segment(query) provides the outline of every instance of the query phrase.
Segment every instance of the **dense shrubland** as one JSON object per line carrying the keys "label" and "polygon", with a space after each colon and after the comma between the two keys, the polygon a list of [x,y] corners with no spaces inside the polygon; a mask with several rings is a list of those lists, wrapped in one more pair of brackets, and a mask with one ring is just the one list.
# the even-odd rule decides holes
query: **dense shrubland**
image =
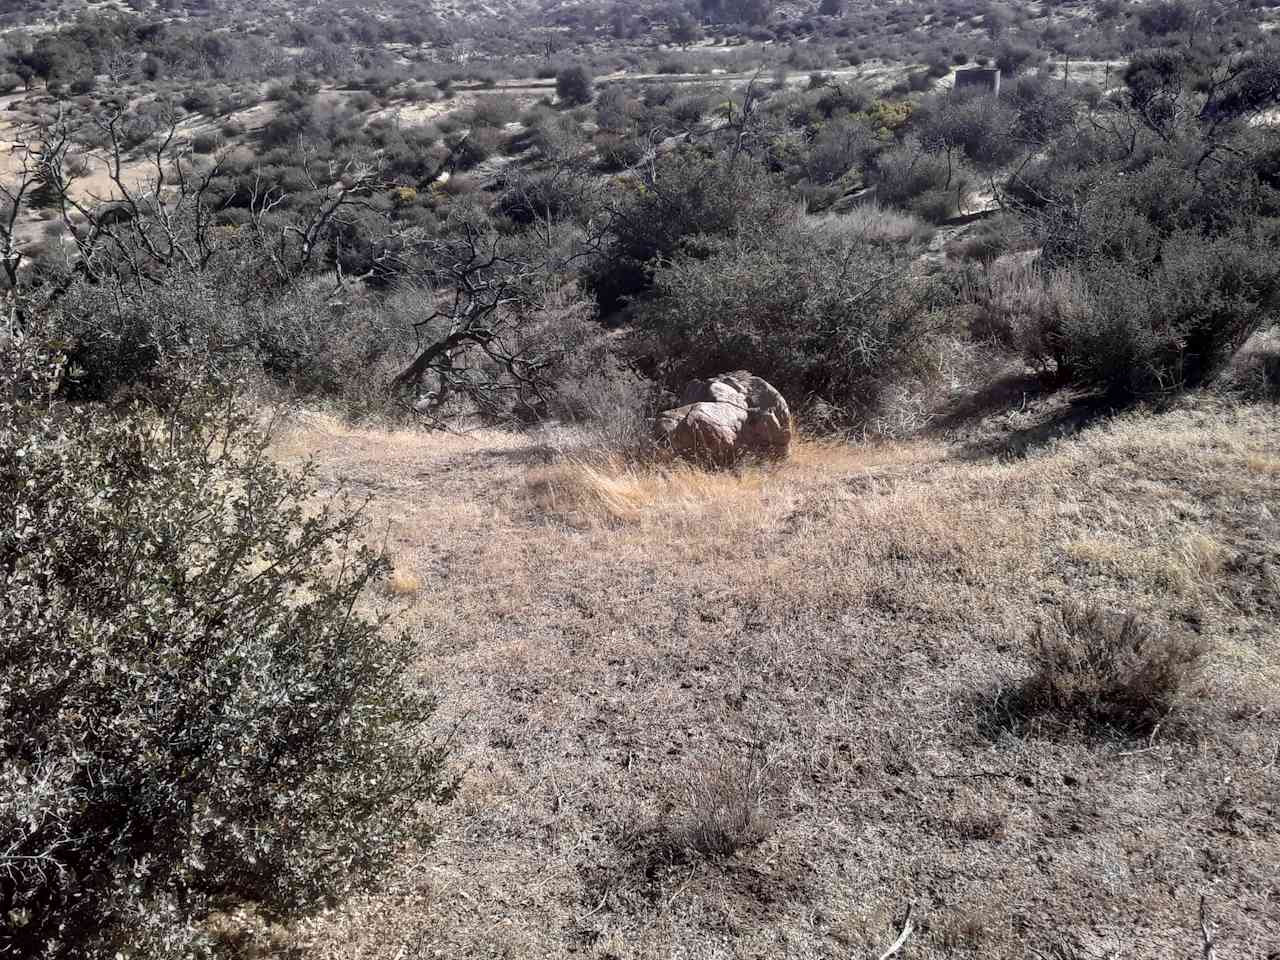
{"label": "dense shrubland", "polygon": [[1273,130],[1249,123],[1259,110],[1275,103],[1280,87],[1280,63],[1274,52],[1254,54],[1230,64],[1206,65],[1185,52],[1164,51],[1135,57],[1125,75],[1125,89],[1049,143],[1047,152],[1022,167],[1008,185],[1008,203],[1028,220],[1042,246],[1045,271],[1070,271],[1077,279],[1076,306],[1032,338],[1031,359],[1054,362],[1060,374],[1131,395],[1163,392],[1205,382],[1254,332],[1273,322],[1280,295],[1280,274],[1272,254],[1280,228]]}
{"label": "dense shrubland", "polygon": [[[686,89],[659,83],[595,83],[586,60],[567,62],[552,72],[559,95],[532,105],[496,92],[417,126],[371,111],[393,93],[368,76],[363,92],[335,98],[301,72],[268,90],[275,108],[251,152],[218,141],[238,136],[233,122],[189,142],[172,137],[185,118],[241,103],[235,89],[189,91],[181,105],[161,96],[124,108],[107,94],[80,96],[75,121],[36,100],[30,123],[65,132],[57,183],[35,183],[25,199],[56,210],[85,153],[154,154],[199,180],[200,269],[154,284],[127,300],[96,307],[73,256],[65,269],[46,256],[32,288],[57,290],[57,310],[86,365],[135,375],[121,357],[132,339],[113,333],[109,365],[79,316],[136,327],[125,315],[161,316],[172,308],[133,305],[183,289],[209,322],[176,325],[140,354],[167,354],[173,330],[219,362],[247,363],[286,388],[342,399],[371,396],[356,370],[376,371],[389,407],[466,396],[486,415],[532,416],[552,401],[551,375],[583,341],[576,331],[558,346],[541,333],[545,291],[580,291],[577,310],[631,321],[641,333],[627,362],[675,388],[691,339],[650,336],[711,306],[682,307],[672,284],[757,255],[820,299],[839,287],[841,277],[798,255],[803,244],[746,242],[742,228],[785,236],[796,216],[874,202],[883,213],[936,224],[995,202],[1006,211],[946,249],[982,265],[1014,249],[1042,251],[1028,283],[1073,294],[1071,301],[1030,316],[990,308],[978,328],[1062,377],[1129,394],[1161,392],[1206,380],[1271,313],[1275,283],[1264,252],[1274,237],[1274,136],[1249,121],[1275,99],[1277,55],[1263,43],[1244,54],[1221,55],[1172,28],[1152,34],[1165,44],[1136,55],[1111,93],[1036,72],[1009,78],[1000,98],[934,92],[903,97],[815,70],[803,86],[765,82],[760,72],[747,82]],[[866,398],[876,391],[842,387],[841,360],[801,376],[780,359],[772,373],[814,396]],[[310,320],[267,329],[290,305],[317,302],[332,278],[354,335],[336,336],[325,309],[306,309]],[[427,343],[430,371],[407,372],[423,334],[471,323],[478,315],[499,321],[434,354]],[[49,253],[102,231],[71,203],[44,247]],[[886,254],[882,231],[844,241],[867,251],[844,256],[867,264]],[[424,292],[419,317],[402,315],[408,289]],[[438,310],[479,278],[485,293]],[[897,257],[928,232],[911,226]],[[98,263],[112,243],[95,246]]]}

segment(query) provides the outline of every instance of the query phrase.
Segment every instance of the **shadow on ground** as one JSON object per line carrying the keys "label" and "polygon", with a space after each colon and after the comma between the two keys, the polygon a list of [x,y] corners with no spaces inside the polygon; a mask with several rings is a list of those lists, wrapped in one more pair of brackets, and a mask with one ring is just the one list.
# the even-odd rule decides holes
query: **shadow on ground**
{"label": "shadow on ground", "polygon": [[1092,424],[1109,418],[1121,410],[1114,401],[1102,395],[1065,388],[1050,375],[1018,372],[997,378],[979,390],[958,399],[940,413],[931,424],[929,433],[957,443],[957,456],[966,459],[1023,457],[1049,442],[1073,435]]}

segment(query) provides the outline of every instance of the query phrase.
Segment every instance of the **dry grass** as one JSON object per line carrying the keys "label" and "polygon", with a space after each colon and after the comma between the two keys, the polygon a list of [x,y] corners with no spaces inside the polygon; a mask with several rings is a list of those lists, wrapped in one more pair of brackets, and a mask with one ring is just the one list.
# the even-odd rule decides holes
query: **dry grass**
{"label": "dry grass", "polygon": [[1048,714],[1067,730],[1096,728],[1129,736],[1148,736],[1192,700],[1205,694],[1201,681],[1209,646],[1202,638],[1161,630],[1132,612],[1124,613],[1070,603],[1034,629],[1029,650],[1033,673],[1014,696],[1014,710],[1035,718]]}
{"label": "dry grass", "polygon": [[[1019,957],[1065,944],[1079,954],[1181,955],[1197,950],[1196,902],[1210,888],[1223,957],[1280,942],[1272,891],[1280,847],[1274,814],[1280,691],[1280,472],[1275,406],[1237,407],[1203,401],[1161,415],[1118,418],[1014,460],[964,459],[934,440],[866,446],[798,443],[792,462],[714,475],[572,455],[573,436],[385,434],[305,417],[277,434],[282,460],[316,456],[326,485],[370,495],[376,533],[420,590],[386,602],[422,642],[422,667],[446,698],[441,722],[459,722],[458,757],[470,770],[433,849],[407,852],[383,891],[343,905],[294,932],[316,957],[815,956],[875,955],[891,941],[904,903],[918,905],[910,957]],[[1010,639],[1074,599],[1140,611],[1144,620],[1213,644],[1204,671],[1213,693],[1180,732],[1132,743],[989,729],[984,696],[1027,670],[1021,645]],[[637,830],[661,822],[680,843],[637,845]],[[768,774],[753,778],[746,760],[759,743]],[[681,847],[687,856],[639,855]]]}
{"label": "dry grass", "polygon": [[778,803],[776,777],[762,747],[758,744],[736,751],[727,750],[696,762],[685,778],[678,798],[661,809],[656,820],[625,831],[619,839],[620,846],[633,852],[640,861],[635,869],[648,872],[690,862],[694,858],[726,858],[761,844],[776,828],[774,809]]}
{"label": "dry grass", "polygon": [[420,578],[413,572],[397,568],[392,571],[385,584],[386,591],[391,597],[410,598],[417,596],[423,589],[423,584]]}
{"label": "dry grass", "polygon": [[936,232],[934,227],[913,214],[885,207],[875,202],[861,202],[849,206],[838,215],[832,214],[807,218],[811,229],[836,239],[863,240],[875,243],[900,244],[911,242],[925,245]]}
{"label": "dry grass", "polygon": [[822,484],[830,473],[884,468],[898,459],[907,464],[922,456],[941,456],[940,450],[887,444],[869,448],[854,447],[848,444],[801,440],[794,444],[790,460],[780,464],[768,463],[746,465],[732,471],[708,471],[683,462],[640,461],[618,456],[580,456],[570,451],[550,465],[530,471],[524,493],[532,509],[576,527],[626,525],[649,527],[683,528],[699,536],[717,537],[741,527],[756,528],[794,505],[796,496]]}

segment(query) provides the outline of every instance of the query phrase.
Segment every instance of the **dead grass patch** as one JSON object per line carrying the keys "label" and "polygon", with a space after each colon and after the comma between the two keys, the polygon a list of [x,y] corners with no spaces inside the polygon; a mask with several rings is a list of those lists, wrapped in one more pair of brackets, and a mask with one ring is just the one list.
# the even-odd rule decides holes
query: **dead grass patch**
{"label": "dead grass patch", "polygon": [[414,572],[396,567],[389,575],[384,585],[384,589],[391,597],[404,599],[413,598],[420,594],[423,588],[423,584],[420,578]]}
{"label": "dead grass patch", "polygon": [[1246,467],[1250,472],[1268,477],[1280,476],[1280,458],[1260,455],[1251,455],[1246,460]]}
{"label": "dead grass patch", "polygon": [[[1006,460],[963,457],[941,441],[871,444],[796,442],[789,462],[712,475],[603,456],[581,432],[453,436],[402,430],[383,432],[301,417],[277,438],[297,460],[314,454],[326,487],[345,483],[374,497],[368,509],[400,568],[422,578],[421,592],[396,606],[396,625],[419,631],[423,674],[443,696],[441,719],[459,722],[459,758],[471,771],[434,847],[408,855],[379,892],[311,922],[315,957],[396,957],[402,929],[450,957],[743,955],[877,955],[895,938],[904,901],[922,909],[906,952],[926,960],[962,955],[1015,959],[1053,933],[1131,937],[1162,957],[1185,947],[1185,905],[1167,893],[1213,883],[1230,887],[1231,912],[1218,921],[1225,951],[1280,937],[1265,897],[1280,834],[1266,828],[1275,763],[1275,712],[1261,709],[1280,692],[1274,624],[1280,612],[1280,476],[1250,463],[1280,458],[1273,406],[1239,408],[1209,403],[1156,416],[1130,413]],[[1214,646],[1200,666],[1223,710],[1190,696],[1135,708],[1169,731],[1208,719],[1196,737],[1160,736],[1150,743],[1063,705],[1010,717],[1014,695],[1028,670],[1026,626],[1073,595],[1142,611],[1153,623],[1193,624]],[[1226,770],[1238,795],[1242,837],[1220,836],[1216,807]],[[745,743],[767,742],[773,778],[752,789]],[[1213,862],[1183,855],[1186,836],[1213,836],[1223,855]],[[995,711],[974,713],[972,698],[1005,684]],[[975,725],[999,713],[999,728]]]}
{"label": "dead grass patch", "polygon": [[1231,552],[1215,539],[1204,534],[1197,533],[1186,536],[1177,544],[1162,573],[1162,580],[1176,594],[1182,597],[1219,596],[1217,581],[1231,558]]}
{"label": "dead grass patch", "polygon": [[703,470],[687,464],[645,466],[619,461],[598,463],[570,461],[536,471],[527,484],[529,501],[535,509],[575,526],[634,524],[656,517],[668,522],[726,512],[727,503],[741,509],[746,501],[757,501],[768,478],[766,473],[757,470],[735,473]]}
{"label": "dead grass patch", "polygon": [[1132,612],[1123,613],[1085,605],[1067,604],[1053,617],[1039,623],[1032,631],[1027,652],[1033,673],[1010,699],[1013,712],[1037,719],[1048,718],[1059,728],[1112,731],[1129,736],[1149,736],[1174,713],[1205,694],[1203,679],[1208,644],[1201,639],[1161,629]]}

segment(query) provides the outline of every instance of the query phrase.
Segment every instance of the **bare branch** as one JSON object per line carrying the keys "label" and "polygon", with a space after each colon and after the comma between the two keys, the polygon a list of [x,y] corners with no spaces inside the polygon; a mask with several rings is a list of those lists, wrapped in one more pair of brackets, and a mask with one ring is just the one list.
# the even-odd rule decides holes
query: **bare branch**
{"label": "bare branch", "polygon": [[1215,937],[1207,916],[1207,898],[1202,894],[1200,899],[1199,914],[1199,920],[1202,939],[1202,960],[1216,960]]}
{"label": "bare branch", "polygon": [[879,956],[879,960],[888,960],[901,950],[914,930],[914,925],[911,917],[914,904],[908,904],[897,939],[892,943],[886,951]]}

